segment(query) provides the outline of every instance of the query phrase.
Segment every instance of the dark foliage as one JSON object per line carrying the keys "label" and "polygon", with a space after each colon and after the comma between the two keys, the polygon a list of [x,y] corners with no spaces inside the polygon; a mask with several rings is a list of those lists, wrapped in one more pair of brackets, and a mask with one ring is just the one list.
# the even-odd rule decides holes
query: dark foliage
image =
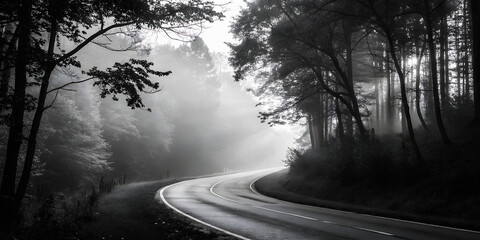
{"label": "dark foliage", "polygon": [[344,148],[340,142],[334,141],[330,141],[327,147],[315,151],[309,150],[302,154],[296,150],[291,149],[289,158],[286,162],[290,167],[290,174],[295,175],[301,175],[308,179],[322,178],[334,182],[339,182],[342,184],[350,185],[361,181],[368,182],[386,183],[391,182],[396,175],[395,173],[399,166],[395,162],[391,152],[379,142],[375,140],[371,140],[366,142],[350,139],[348,147]]}
{"label": "dark foliage", "polygon": [[[106,71],[102,71],[95,67],[90,70],[86,73],[87,75],[95,78],[94,86],[99,86],[101,90],[100,96],[104,98],[108,95],[112,95],[113,100],[118,101],[117,94],[122,94],[126,96],[127,105],[133,109],[138,108],[144,108],[145,106],[142,101],[141,97],[138,92],[147,92],[151,93],[159,91],[159,83],[150,81],[150,75],[161,77],[162,76],[167,76],[173,72],[169,71],[165,72],[156,71],[150,68],[154,64],[145,60],[130,59],[128,63],[115,63],[113,68],[107,68]],[[146,87],[152,88],[152,91],[146,91]],[[147,110],[152,111],[149,107]]]}

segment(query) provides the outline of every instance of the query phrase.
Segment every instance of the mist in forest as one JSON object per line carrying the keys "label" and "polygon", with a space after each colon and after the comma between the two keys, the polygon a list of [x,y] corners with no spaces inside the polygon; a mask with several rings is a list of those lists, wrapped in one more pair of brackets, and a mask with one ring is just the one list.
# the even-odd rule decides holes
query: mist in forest
{"label": "mist in forest", "polygon": [[[87,47],[77,58],[85,64],[81,67],[87,69],[95,66],[100,69],[105,69],[115,62],[124,62],[131,58],[145,59],[154,63],[153,69],[160,71],[172,71],[171,75],[151,79],[160,83],[161,91],[142,95],[143,102],[148,109],[130,109],[122,96],[112,100],[112,96],[100,97],[100,90],[89,81],[69,86],[67,90],[61,91],[55,97],[55,103],[45,114],[40,133],[36,162],[34,166],[34,183],[43,185],[52,190],[74,189],[96,183],[103,177],[108,178],[125,176],[128,181],[152,180],[173,177],[200,175],[229,171],[235,171],[281,165],[285,153],[293,138],[290,132],[277,128],[272,128],[260,122],[257,116],[259,110],[255,108],[256,101],[238,82],[234,82],[226,55],[211,52],[201,38],[197,38],[193,41],[176,46],[164,45],[133,51],[110,51],[95,45]],[[76,68],[53,72],[52,88],[74,81],[81,81],[88,77]],[[119,36],[110,40],[119,46],[130,43]]]}

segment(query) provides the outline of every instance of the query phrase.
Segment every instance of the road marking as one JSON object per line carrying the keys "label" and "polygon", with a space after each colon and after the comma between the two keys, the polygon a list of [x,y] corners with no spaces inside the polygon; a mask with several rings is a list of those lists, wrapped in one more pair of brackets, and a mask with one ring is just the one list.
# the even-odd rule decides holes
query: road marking
{"label": "road marking", "polygon": [[264,177],[266,176],[262,176],[255,179],[255,180],[251,182],[249,186],[252,192],[253,192],[258,195],[265,196],[259,193],[255,190],[254,185],[256,181],[263,177]]}
{"label": "road marking", "polygon": [[328,221],[323,221],[324,223],[329,224],[336,225],[349,228],[365,231],[374,233],[382,235],[391,236],[395,237],[396,235],[389,233],[375,230],[361,227],[358,227],[346,225],[341,224]]}
{"label": "road marking", "polygon": [[392,236],[396,236],[393,234],[389,233],[376,230],[365,228],[359,227],[355,227],[353,228],[365,231],[379,234],[383,235]]}
{"label": "road marking", "polygon": [[257,206],[252,205],[252,207],[265,210],[282,214],[292,216],[309,220],[314,221],[318,221],[318,219],[313,218],[304,216],[291,213],[280,211],[263,207]]}
{"label": "road marking", "polygon": [[367,214],[360,214],[362,215],[372,217],[389,220],[400,222],[403,222],[413,224],[422,225],[431,227],[447,229],[452,230],[465,232],[477,234],[480,234],[480,232],[478,231],[471,230],[458,228],[445,226],[438,225],[425,223],[412,221],[400,219],[396,219],[392,218],[379,216]]}
{"label": "road marking", "polygon": [[225,197],[218,194],[213,191],[214,187],[217,185],[226,181],[235,179],[237,178],[232,178],[234,179],[225,179],[221,181],[217,182],[213,185],[211,186],[209,192],[210,190],[210,193],[218,197],[228,201],[240,204],[245,205],[244,203],[231,199]]}
{"label": "road marking", "polygon": [[169,207],[179,213],[201,224],[205,225],[209,227],[217,230],[224,233],[243,240],[250,240],[249,238],[233,233],[229,231],[213,225],[205,222],[186,213],[174,207],[174,206],[167,202],[163,194],[166,189],[170,187],[182,183],[180,182],[175,184],[174,184],[163,187],[162,189],[157,192],[157,195],[160,195],[161,200]]}
{"label": "road marking", "polygon": [[[250,206],[254,208],[261,209],[277,213],[291,216],[305,219],[313,221],[318,221],[318,219],[313,218],[296,214],[285,212],[268,208],[258,206],[244,203],[242,202],[231,199],[218,194],[219,193],[215,193],[213,189],[219,184],[220,184],[227,181],[236,179],[237,178],[234,178],[230,179],[225,179],[218,182],[217,182],[210,187],[210,192],[214,195],[225,200],[239,204],[247,206]],[[252,186],[252,184],[249,185]],[[258,193],[257,193],[257,194],[261,195]]]}

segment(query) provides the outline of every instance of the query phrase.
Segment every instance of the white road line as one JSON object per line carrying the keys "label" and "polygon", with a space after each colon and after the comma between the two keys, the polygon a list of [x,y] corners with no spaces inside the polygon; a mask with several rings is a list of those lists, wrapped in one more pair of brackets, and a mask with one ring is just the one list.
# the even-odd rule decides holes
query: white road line
{"label": "white road line", "polygon": [[336,225],[338,226],[350,228],[364,231],[369,232],[370,232],[382,235],[391,236],[396,236],[396,235],[389,233],[375,230],[361,227],[358,227],[346,225],[332,222],[328,221],[323,221],[324,223],[329,224]]}
{"label": "white road line", "polygon": [[[218,194],[213,191],[214,187],[219,184],[229,180],[233,180],[231,179],[225,179],[216,183],[210,187],[210,193],[218,197],[228,201],[240,204],[245,205],[244,203],[231,199],[225,197]],[[235,179],[234,177],[233,179]]]}
{"label": "white road line", "polygon": [[402,222],[413,224],[426,226],[444,229],[447,229],[452,230],[465,232],[477,234],[480,234],[480,232],[478,231],[471,230],[458,228],[445,226],[438,225],[425,223],[412,221],[400,219],[396,219],[392,218],[379,216],[367,214],[360,214],[362,215],[372,217],[389,220],[393,221]]}
{"label": "white road line", "polygon": [[265,196],[257,192],[253,186],[257,180],[258,180],[263,177],[265,177],[265,175],[263,176],[261,176],[255,179],[255,180],[251,182],[249,186],[252,192],[253,192],[258,195]]}
{"label": "white road line", "polygon": [[314,221],[318,221],[318,219],[313,218],[304,216],[291,213],[280,211],[263,207],[257,206],[252,206],[252,207],[265,210],[282,214],[292,216],[309,220]]}
{"label": "white road line", "polygon": [[376,230],[366,228],[358,227],[353,227],[356,229],[362,230],[364,231],[371,232],[383,235],[392,236],[396,236],[393,234],[389,233]]}
{"label": "white road line", "polygon": [[305,219],[313,221],[318,221],[318,219],[313,218],[296,214],[285,212],[268,208],[252,205],[248,204],[238,201],[222,196],[218,194],[213,191],[214,187],[226,181],[232,180],[235,179],[235,178],[231,179],[225,179],[216,183],[211,186],[210,191],[212,194],[218,197],[228,201],[247,206],[250,206],[254,208],[260,209],[277,213],[291,216]]}
{"label": "white road line", "polygon": [[163,194],[166,189],[172,186],[179,184],[180,183],[178,183],[166,186],[157,192],[158,195],[160,195],[161,200],[169,207],[179,213],[199,223],[224,233],[243,240],[250,240],[249,238],[233,233],[229,231],[213,225],[205,222],[190,215],[174,207],[174,206],[167,202]]}

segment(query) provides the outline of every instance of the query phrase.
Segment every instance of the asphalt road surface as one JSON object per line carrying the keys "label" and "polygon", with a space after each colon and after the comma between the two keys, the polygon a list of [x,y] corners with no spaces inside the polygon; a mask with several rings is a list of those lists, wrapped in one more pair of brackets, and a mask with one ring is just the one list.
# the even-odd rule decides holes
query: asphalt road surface
{"label": "asphalt road surface", "polygon": [[452,228],[367,215],[291,203],[264,196],[256,192],[253,183],[261,177],[280,169],[263,170],[237,173],[219,176],[195,179],[181,182],[165,187],[158,191],[156,197],[160,199],[171,208],[195,221],[240,239],[380,239],[453,240],[457,239],[480,240],[480,232]]}

